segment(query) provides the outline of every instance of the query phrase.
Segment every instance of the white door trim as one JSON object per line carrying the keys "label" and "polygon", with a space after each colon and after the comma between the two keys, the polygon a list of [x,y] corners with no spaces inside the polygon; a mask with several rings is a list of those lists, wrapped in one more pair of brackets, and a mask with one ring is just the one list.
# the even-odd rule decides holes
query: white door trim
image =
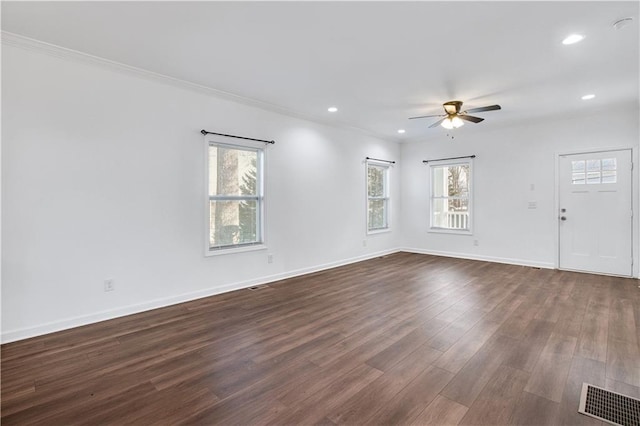
{"label": "white door trim", "polygon": [[640,278],[639,266],[640,260],[640,249],[639,244],[640,240],[639,203],[638,187],[640,187],[639,170],[638,148],[631,145],[604,147],[579,149],[564,151],[556,151],[554,160],[555,164],[554,187],[554,230],[555,236],[554,240],[555,250],[555,255],[554,259],[555,269],[559,269],[560,251],[560,239],[559,216],[560,205],[559,176],[560,157],[567,155],[585,154],[614,151],[631,150],[631,156],[632,165],[631,184],[632,210],[633,218],[631,227],[632,229],[632,277],[636,278]]}

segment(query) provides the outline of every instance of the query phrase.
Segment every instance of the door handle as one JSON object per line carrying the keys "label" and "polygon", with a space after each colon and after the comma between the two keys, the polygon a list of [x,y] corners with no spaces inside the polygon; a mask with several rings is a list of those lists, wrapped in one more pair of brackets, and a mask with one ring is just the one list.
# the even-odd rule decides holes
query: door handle
{"label": "door handle", "polygon": [[560,220],[565,221],[566,221],[567,218],[565,216],[561,216],[560,219]]}

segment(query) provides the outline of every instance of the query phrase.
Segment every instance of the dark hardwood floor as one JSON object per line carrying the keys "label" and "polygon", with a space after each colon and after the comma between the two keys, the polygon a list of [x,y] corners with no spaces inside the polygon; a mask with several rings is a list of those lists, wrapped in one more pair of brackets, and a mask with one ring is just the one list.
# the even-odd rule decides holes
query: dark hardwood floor
{"label": "dark hardwood floor", "polygon": [[404,253],[400,253],[276,283],[258,291],[242,290],[18,342],[2,345],[2,383],[1,420],[3,425],[132,424],[221,424],[225,425],[280,424],[298,425],[315,424],[489,424],[601,424],[576,412],[582,381],[640,398],[640,290],[635,280]]}

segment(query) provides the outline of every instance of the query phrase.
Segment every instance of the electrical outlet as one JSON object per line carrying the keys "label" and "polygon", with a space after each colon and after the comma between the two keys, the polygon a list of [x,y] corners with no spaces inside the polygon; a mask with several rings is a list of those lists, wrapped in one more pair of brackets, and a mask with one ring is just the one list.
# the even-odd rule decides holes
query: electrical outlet
{"label": "electrical outlet", "polygon": [[362,241],[362,246],[365,247],[367,246],[367,241],[366,239]]}
{"label": "electrical outlet", "polygon": [[112,279],[107,279],[105,280],[104,281],[104,291],[106,292],[110,292],[115,290],[114,284],[114,280]]}
{"label": "electrical outlet", "polygon": [[474,246],[479,246],[479,242],[478,240],[474,240],[473,243]]}
{"label": "electrical outlet", "polygon": [[269,264],[273,263],[273,256],[272,254],[268,254],[267,257],[267,261]]}

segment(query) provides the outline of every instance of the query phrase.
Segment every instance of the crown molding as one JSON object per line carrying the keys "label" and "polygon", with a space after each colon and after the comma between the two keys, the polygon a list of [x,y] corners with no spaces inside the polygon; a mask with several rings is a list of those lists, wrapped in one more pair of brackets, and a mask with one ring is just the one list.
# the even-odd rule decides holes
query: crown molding
{"label": "crown molding", "polygon": [[15,47],[51,56],[62,59],[95,66],[105,69],[122,73],[157,82],[179,88],[194,91],[201,94],[237,103],[271,112],[336,128],[355,132],[386,141],[399,142],[372,131],[342,122],[329,121],[313,115],[300,113],[278,105],[228,92],[185,80],[158,73],[86,53],[6,31],[1,31],[1,41],[3,45]]}

